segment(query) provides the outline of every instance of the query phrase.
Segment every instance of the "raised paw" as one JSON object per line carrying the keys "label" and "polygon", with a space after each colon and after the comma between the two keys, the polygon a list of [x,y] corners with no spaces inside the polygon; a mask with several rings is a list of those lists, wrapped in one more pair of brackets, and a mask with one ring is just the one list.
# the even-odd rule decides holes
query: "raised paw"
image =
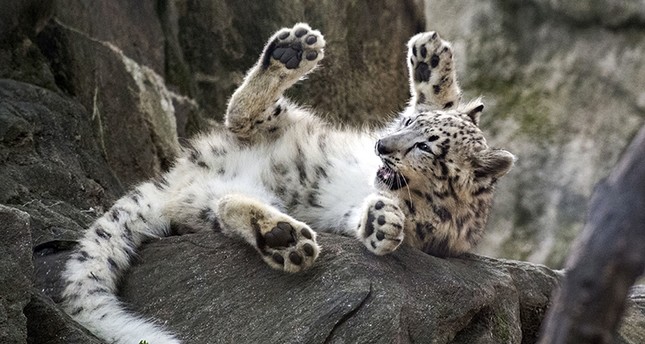
{"label": "raised paw", "polygon": [[263,60],[263,67],[266,69],[273,65],[278,66],[291,72],[303,75],[312,70],[323,57],[324,53],[325,40],[321,33],[304,23],[298,23],[292,28],[284,28],[278,31],[271,39],[264,53]]}
{"label": "raised paw", "polygon": [[310,267],[316,259],[320,251],[315,238],[315,232],[303,223],[295,221],[279,221],[267,231],[261,234],[258,238],[258,247],[263,255],[263,258],[271,267],[288,272],[296,272],[304,270]]}
{"label": "raised paw", "polygon": [[377,196],[367,200],[364,212],[357,233],[358,238],[362,241],[369,250],[378,255],[382,255],[390,253],[396,249],[402,243],[404,235],[403,226],[404,226],[405,216],[395,201],[385,197]]}
{"label": "raised paw", "polygon": [[412,37],[408,43],[409,70],[410,72],[413,96],[419,105],[427,105],[433,108],[448,109],[457,106],[461,98],[461,91],[457,83],[453,57],[453,52],[450,43],[441,39],[436,32],[427,32],[418,34]]}

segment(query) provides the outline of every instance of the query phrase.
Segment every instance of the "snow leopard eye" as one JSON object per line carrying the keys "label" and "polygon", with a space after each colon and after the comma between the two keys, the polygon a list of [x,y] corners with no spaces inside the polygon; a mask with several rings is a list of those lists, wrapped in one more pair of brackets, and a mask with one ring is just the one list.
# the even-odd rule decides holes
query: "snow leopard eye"
{"label": "snow leopard eye", "polygon": [[427,143],[420,142],[416,144],[416,147],[421,150],[430,153],[432,153],[431,147],[426,144]]}
{"label": "snow leopard eye", "polygon": [[411,118],[407,118],[404,123],[405,128],[406,127],[409,126],[412,121],[412,119]]}

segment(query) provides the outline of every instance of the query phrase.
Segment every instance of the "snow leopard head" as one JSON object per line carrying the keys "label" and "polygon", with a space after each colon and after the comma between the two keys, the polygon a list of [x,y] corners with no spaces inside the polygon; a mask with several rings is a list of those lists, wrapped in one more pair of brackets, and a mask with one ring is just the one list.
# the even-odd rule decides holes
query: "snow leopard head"
{"label": "snow leopard head", "polygon": [[413,190],[440,189],[450,188],[455,193],[471,193],[483,185],[490,185],[510,170],[516,158],[506,150],[489,148],[482,132],[478,127],[480,115],[483,109],[481,102],[477,101],[454,110],[424,112],[402,117],[397,126],[387,135],[378,140],[375,147],[376,153],[383,162],[383,166],[378,170],[376,178],[378,185],[383,189],[396,190],[406,187]]}

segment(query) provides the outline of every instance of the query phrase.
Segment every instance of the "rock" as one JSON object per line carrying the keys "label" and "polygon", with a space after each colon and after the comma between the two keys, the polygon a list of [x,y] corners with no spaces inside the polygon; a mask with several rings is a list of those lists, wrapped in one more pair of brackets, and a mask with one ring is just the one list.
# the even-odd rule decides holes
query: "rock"
{"label": "rock", "polygon": [[[156,114],[166,114],[166,123],[151,130],[154,135],[158,130],[173,129],[174,124],[170,120],[176,119],[176,131],[180,137],[189,137],[210,127],[210,123],[204,121],[204,113],[191,98],[195,93],[195,81],[190,79],[189,67],[185,62],[177,37],[177,15],[174,1],[121,1],[99,4],[82,0],[76,0],[55,8],[55,16],[57,25],[80,34],[90,40],[119,49],[117,59],[124,59],[127,65],[135,68],[128,68],[143,93],[153,93],[142,100],[146,109],[141,109],[147,122],[153,122],[164,117]],[[114,85],[114,89],[105,89],[107,85],[101,82],[99,86],[109,100],[110,92],[123,92],[118,85]],[[77,51],[65,51],[72,56],[94,56],[94,54],[81,54]],[[163,104],[170,99],[174,110],[173,117],[167,115],[173,111]],[[46,34],[41,40],[41,46],[46,46],[51,37]],[[155,139],[163,139],[173,137],[168,133],[163,133]],[[143,71],[145,78],[141,79],[137,70]],[[103,62],[99,59],[95,62],[100,66]],[[145,82],[142,90],[139,80]],[[106,109],[109,116],[113,109]],[[163,105],[161,110],[155,103]],[[74,68],[66,63],[66,68]],[[112,76],[109,70],[105,75]],[[167,142],[164,148],[168,149]]]}
{"label": "rock", "polygon": [[36,302],[40,302],[43,297],[47,298],[56,303],[62,302],[62,292],[65,286],[61,274],[64,269],[66,262],[70,257],[76,245],[76,241],[54,240],[37,245],[33,250],[34,268],[33,282],[35,291],[41,296],[34,296],[37,298]]}
{"label": "rock", "polygon": [[112,203],[123,190],[103,159],[88,116],[82,106],[51,91],[35,86],[10,80],[0,80],[0,177],[0,202],[30,213],[34,246],[52,240],[72,240],[78,237],[80,231],[92,222],[93,218]]}
{"label": "rock", "polygon": [[[255,343],[259,342],[336,343],[388,343],[392,342],[475,343],[534,343],[553,290],[559,283],[561,274],[540,265],[468,255],[462,258],[443,259],[430,256],[405,246],[393,255],[381,257],[371,254],[355,239],[329,234],[319,235],[323,251],[314,267],[305,273],[291,275],[272,270],[264,264],[252,248],[238,240],[228,238],[218,233],[198,233],[155,240],[145,245],[135,266],[126,276],[120,293],[133,311],[155,318],[182,335],[186,343]],[[65,315],[51,304],[51,299],[59,302],[62,289],[58,276],[70,252],[64,245],[53,243],[48,248],[43,245],[35,252],[35,294],[25,313],[31,319],[45,317],[52,326],[39,326],[36,339],[50,338],[52,327],[67,335],[86,335]],[[620,330],[615,339],[616,343],[635,344],[642,343],[645,320],[643,286],[636,286],[630,296],[631,302]],[[51,339],[50,344],[77,342],[65,337],[58,341]]]}
{"label": "rock", "polygon": [[100,344],[104,343],[74,321],[49,298],[34,290],[31,299],[24,312],[28,319],[27,325],[29,332],[29,344],[54,344],[75,343]]}
{"label": "rock", "polygon": [[33,39],[42,28],[52,15],[53,0],[5,0],[0,3],[0,78],[8,78],[34,84],[56,90],[55,82],[45,58],[43,57]]}
{"label": "rock", "polygon": [[558,282],[558,275],[545,267],[526,263],[498,260],[469,255],[462,259],[439,259],[405,246],[392,255],[380,257],[370,254],[356,239],[321,233],[322,254],[313,268],[305,273],[291,275],[269,269],[251,247],[217,233],[200,233],[154,241],[143,248],[138,265],[127,275],[122,291],[125,300],[136,309],[165,323],[188,343],[223,342],[249,343],[266,342],[301,343],[380,343],[403,342],[462,343],[509,343],[532,342],[552,289]]}
{"label": "rock", "polygon": [[29,343],[34,344],[38,343],[47,344],[85,343],[104,343],[86,329],[77,323],[56,304],[62,301],[61,296],[64,285],[61,275],[67,260],[70,256],[76,242],[57,240],[40,244],[34,248],[34,286],[31,291],[31,300],[24,310],[24,314],[27,318],[27,325],[29,336]]}
{"label": "rock", "polygon": [[[476,1],[462,2],[426,1],[426,19],[428,26],[454,42],[459,75],[468,98],[483,95],[487,108],[482,118],[484,130],[489,136],[490,143],[511,150],[518,158],[515,168],[500,183],[488,227],[489,231],[479,251],[484,254],[543,263],[555,268],[561,267],[572,240],[581,229],[593,187],[601,178],[605,177],[633,136],[644,122],[643,112],[638,106],[645,78],[645,34],[643,1],[610,2],[606,1],[547,1],[535,0],[530,2],[512,1]],[[611,15],[620,12],[622,16]]]}
{"label": "rock", "polygon": [[5,0],[0,3],[0,39],[11,35],[17,31],[23,34],[29,35],[37,33],[48,20],[51,16],[53,11],[53,0]]}
{"label": "rock", "polygon": [[628,296],[629,300],[625,311],[623,317],[619,332],[615,339],[615,343],[645,343],[645,285],[638,285],[631,288],[631,292]]}
{"label": "rock", "polygon": [[31,236],[29,215],[17,209],[5,206],[0,204],[0,236],[2,240],[0,247],[0,293],[0,343],[25,343],[27,338],[27,319],[23,313],[23,309],[28,303],[30,299],[30,290],[32,286],[32,280],[33,266],[31,258]]}
{"label": "rock", "polygon": [[282,27],[291,26],[296,22],[305,21],[325,35],[327,43],[321,68],[304,83],[292,90],[291,95],[301,103],[313,106],[319,113],[347,124],[375,123],[405,106],[409,96],[408,78],[405,64],[406,56],[405,44],[410,37],[423,27],[422,9],[419,1],[384,0],[372,2],[368,6],[350,2],[324,1],[306,1],[300,2],[264,0],[251,3],[232,0],[215,2],[206,0],[196,0],[176,3],[177,21],[177,35],[184,59],[190,70],[197,90],[196,100],[211,118],[221,119],[225,111],[227,100],[242,80],[245,73],[257,60],[270,34]]}
{"label": "rock", "polygon": [[[157,175],[171,163],[179,148],[172,95],[166,87],[162,78],[149,67],[139,64],[124,54],[122,50],[113,44],[99,40],[58,22],[49,24],[38,37],[39,47],[51,62],[53,72],[59,87],[67,93],[78,98],[89,113],[102,154],[121,183],[126,186]],[[136,146],[137,154],[132,154],[132,148]]]}
{"label": "rock", "polygon": [[[96,2],[89,0],[69,0],[62,3],[57,3],[54,14],[56,22],[60,25],[98,42],[108,42],[122,51],[123,55],[139,64],[149,68],[162,78],[165,76],[165,38],[159,17],[157,13],[157,1],[143,0],[134,2],[126,0],[115,0],[108,2]],[[96,63],[100,65],[100,59]],[[91,57],[96,55],[85,55]]]}
{"label": "rock", "polygon": [[531,0],[545,11],[553,12],[557,15],[562,15],[576,23],[582,25],[595,25],[600,24],[609,28],[622,28],[632,26],[641,26],[645,25],[645,5],[642,1],[636,0],[619,1],[601,0],[587,0],[572,2],[564,0]]}

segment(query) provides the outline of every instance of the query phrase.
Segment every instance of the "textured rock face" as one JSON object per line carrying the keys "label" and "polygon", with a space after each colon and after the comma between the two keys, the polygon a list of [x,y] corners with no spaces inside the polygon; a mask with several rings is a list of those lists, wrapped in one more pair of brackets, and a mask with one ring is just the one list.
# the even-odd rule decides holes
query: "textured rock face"
{"label": "textured rock face", "polygon": [[645,285],[638,285],[633,287],[629,296],[630,302],[629,302],[623,318],[620,333],[620,338],[616,342],[625,343],[641,343],[645,342]]}
{"label": "textured rock face", "polygon": [[164,239],[150,243],[143,249],[139,263],[127,277],[121,293],[135,308],[158,319],[180,334],[186,343],[256,343],[260,342],[301,343],[410,343],[414,342],[451,343],[508,343],[533,342],[552,289],[557,283],[557,274],[545,267],[519,262],[501,261],[474,256],[449,260],[432,257],[410,248],[403,248],[392,256],[380,257],[372,255],[355,239],[331,235],[321,235],[320,240],[323,252],[313,269],[301,274],[290,275],[270,269],[263,264],[255,251],[246,245],[217,233],[201,233]]}
{"label": "textured rock face", "polygon": [[0,246],[0,254],[3,258],[0,263],[0,343],[25,343],[27,338],[27,320],[22,310],[29,302],[32,283],[31,278],[33,271],[33,265],[31,259],[31,235],[28,215],[16,209],[0,205],[0,236],[4,242]]}
{"label": "textured rock face", "polygon": [[311,104],[323,115],[352,124],[376,121],[397,111],[404,105],[409,96],[405,60],[405,44],[411,35],[421,29],[423,24],[421,1],[407,1],[387,0],[366,3],[304,0],[299,2],[263,0],[253,2],[192,0],[177,3],[178,23],[177,36],[193,81],[197,100],[212,118],[221,119],[229,96],[242,81],[245,71],[255,63],[267,39],[267,33],[300,21],[306,21],[325,35],[328,43],[321,69],[311,76],[306,84],[293,90],[291,95],[303,104]]}
{"label": "textured rock face", "polygon": [[534,1],[426,1],[427,25],[455,43],[458,68],[464,88],[469,96],[483,95],[488,108],[482,119],[485,130],[491,137],[491,143],[509,149],[519,158],[513,171],[501,181],[495,207],[488,225],[487,240],[479,250],[487,254],[544,263],[552,267],[561,267],[571,240],[581,228],[591,191],[598,180],[606,176],[645,118],[645,65],[642,61],[645,57],[645,6],[642,1],[609,2],[605,1]]}
{"label": "textured rock face", "polygon": [[[52,69],[58,85],[65,92],[77,98],[89,112],[101,152],[120,181],[126,185],[157,175],[163,168],[167,168],[179,149],[175,113],[173,105],[173,95],[166,87],[162,78],[150,68],[137,62],[126,56],[122,50],[109,41],[100,41],[61,22],[55,22],[48,25],[38,38],[45,56],[53,62]],[[138,147],[141,155],[132,154],[132,147]]]}
{"label": "textured rock face", "polygon": [[[135,266],[124,280],[120,293],[133,310],[157,319],[176,332],[188,343],[248,343],[269,342],[292,343],[483,343],[534,343],[552,291],[558,284],[559,274],[545,267],[523,262],[500,260],[471,255],[458,259],[440,259],[404,246],[391,256],[379,257],[369,253],[356,239],[327,234],[319,236],[323,250],[315,266],[307,272],[291,275],[272,270],[262,263],[256,252],[245,244],[217,233],[199,233],[155,240],[144,247]],[[30,320],[30,333],[37,333],[36,342],[69,343],[81,338],[92,343],[96,340],[80,329],[45,297],[35,295],[25,312],[28,316],[45,317],[46,323]],[[35,256],[36,275],[35,286],[57,302],[61,288],[58,277],[69,251],[42,249]],[[630,305],[620,331],[615,338],[616,343],[641,343],[643,338],[643,289],[636,287],[632,292]],[[57,341],[47,327],[50,323],[60,328]]]}
{"label": "textured rock face", "polygon": [[37,293],[33,293],[31,300],[24,310],[28,320],[27,327],[29,335],[28,339],[28,343],[39,344],[60,344],[67,343],[100,344],[104,342],[94,336],[80,325],[75,322],[47,296]]}
{"label": "textured rock face", "polygon": [[79,233],[101,209],[108,206],[122,190],[102,158],[88,118],[83,108],[77,103],[54,92],[27,84],[10,80],[0,80],[0,164],[0,203],[21,209],[31,215],[31,226],[34,245],[53,240],[64,240],[75,239]]}

